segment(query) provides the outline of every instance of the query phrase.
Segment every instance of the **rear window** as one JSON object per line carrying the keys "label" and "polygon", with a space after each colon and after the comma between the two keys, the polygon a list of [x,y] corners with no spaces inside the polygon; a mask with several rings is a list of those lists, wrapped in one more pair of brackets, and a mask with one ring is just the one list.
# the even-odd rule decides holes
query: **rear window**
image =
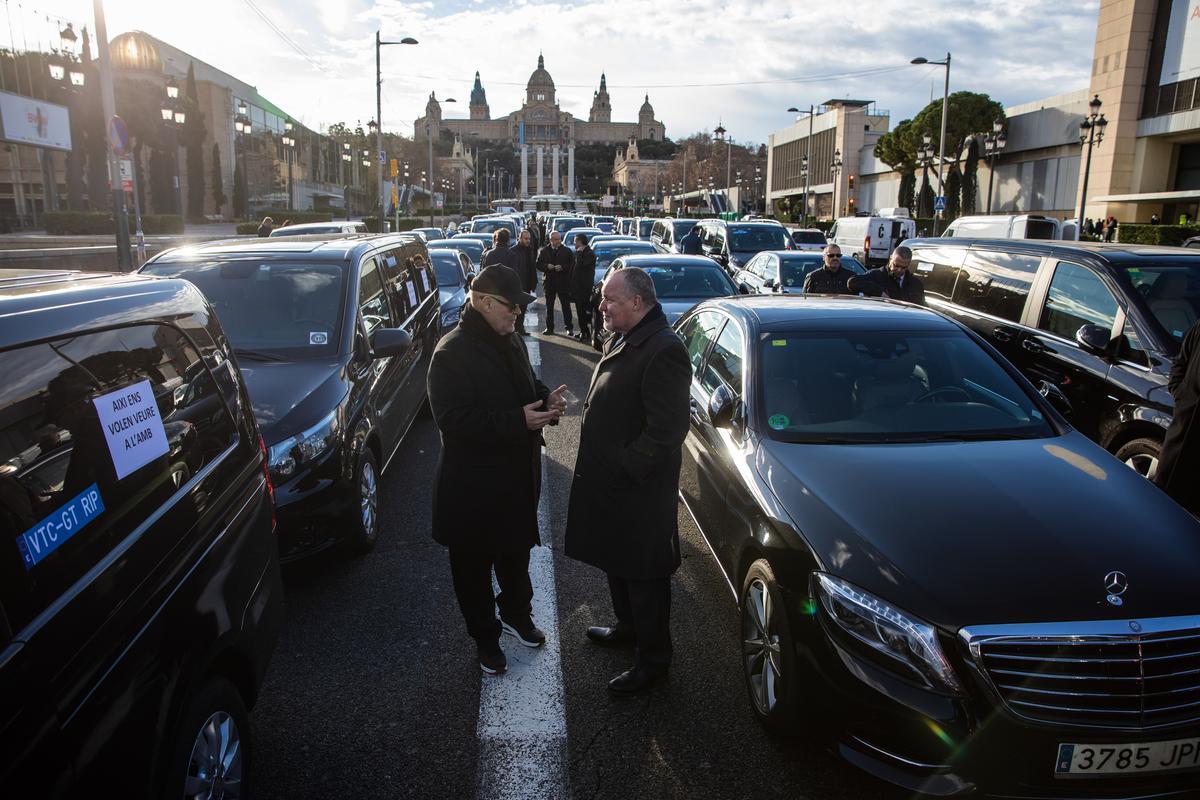
{"label": "rear window", "polygon": [[827,243],[824,235],[818,231],[795,231],[791,233],[793,241],[797,244],[818,244],[823,246]]}
{"label": "rear window", "polygon": [[687,235],[696,224],[696,220],[688,220],[686,221],[675,221],[670,224],[673,230],[675,241]]}
{"label": "rear window", "polygon": [[727,229],[728,246],[731,251],[742,252],[759,252],[765,250],[787,249],[789,245],[789,237],[787,231],[782,226],[772,225],[740,226],[731,225]]}
{"label": "rear window", "polygon": [[637,224],[637,232],[640,237],[648,237],[653,229],[654,222],[651,220],[639,220]]}
{"label": "rear window", "polygon": [[704,298],[736,295],[738,291],[725,271],[715,266],[711,267],[696,265],[683,268],[677,268],[648,266],[643,268],[653,280],[657,296],[661,298]]}
{"label": "rear window", "polygon": [[624,255],[637,254],[647,254],[655,252],[653,246],[645,242],[632,242],[617,244],[598,244],[594,250],[598,269],[605,268],[615,259]]}
{"label": "rear window", "polygon": [[505,229],[511,232],[514,226],[511,221],[503,220],[477,220],[472,222],[471,233],[491,233],[499,229]]}
{"label": "rear window", "polygon": [[[237,440],[236,423],[211,371],[232,369],[221,353],[213,349],[206,361],[188,337],[172,326],[147,324],[118,328],[0,352],[0,372],[18,378],[0,384],[0,523],[5,541],[0,542],[0,593],[14,631],[21,628],[98,563]],[[188,533],[187,527],[160,526],[155,535],[175,538],[157,543],[158,553],[173,546]]]}

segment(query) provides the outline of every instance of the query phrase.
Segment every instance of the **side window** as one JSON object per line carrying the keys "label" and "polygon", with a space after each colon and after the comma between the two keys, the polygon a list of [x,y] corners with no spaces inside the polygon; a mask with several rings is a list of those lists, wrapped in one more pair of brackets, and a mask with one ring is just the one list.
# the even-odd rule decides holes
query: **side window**
{"label": "side window", "polygon": [[375,258],[369,258],[363,262],[360,272],[358,305],[369,336],[377,327],[393,327],[393,318],[387,296],[384,290],[383,279],[379,265]]}
{"label": "side window", "polygon": [[1086,324],[1094,324],[1106,330],[1111,330],[1118,310],[1118,303],[1098,276],[1090,270],[1078,265],[1066,262],[1058,262],[1037,327],[1072,341],[1079,328]]}
{"label": "side window", "polygon": [[757,277],[762,277],[762,267],[764,256],[760,255],[756,255],[743,267],[744,271]]}
{"label": "side window", "polygon": [[725,242],[725,237],[722,229],[714,227],[712,241],[712,245],[715,250],[722,251],[724,250]]}
{"label": "side window", "polygon": [[951,300],[964,255],[964,250],[960,248],[931,247],[914,250],[912,270],[922,279],[927,295],[938,296],[947,300]]}
{"label": "side window", "polygon": [[710,343],[714,340],[723,321],[722,316],[715,312],[707,311],[693,316],[682,329],[680,334],[684,342],[688,352],[694,375],[697,375],[705,353]]}
{"label": "side window", "polygon": [[740,330],[734,323],[729,322],[724,327],[712,348],[705,366],[701,383],[706,390],[711,393],[723,382],[739,398],[742,394],[742,366],[745,350],[743,339]]}
{"label": "side window", "polygon": [[[0,599],[13,629],[18,631],[179,493],[181,488],[237,441],[237,427],[205,361],[184,333],[168,325],[136,325],[0,352],[0,370],[22,379],[0,385],[0,542]],[[185,537],[187,528],[154,531],[156,537]],[[155,542],[162,550],[176,544],[165,539]]]}
{"label": "side window", "polygon": [[972,252],[967,254],[963,269],[953,290],[953,302],[973,310],[1016,322],[1020,320],[1030,288],[1041,261],[1039,257],[998,252]]}
{"label": "side window", "polygon": [[1136,330],[1130,321],[1126,320],[1122,332],[1118,357],[1122,360],[1145,367],[1149,367],[1149,360],[1147,352],[1141,342]]}

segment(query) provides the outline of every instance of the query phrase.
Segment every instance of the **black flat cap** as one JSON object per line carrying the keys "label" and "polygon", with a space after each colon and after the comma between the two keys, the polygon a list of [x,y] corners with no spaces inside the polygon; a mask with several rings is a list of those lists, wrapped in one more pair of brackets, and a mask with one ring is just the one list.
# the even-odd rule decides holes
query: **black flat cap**
{"label": "black flat cap", "polygon": [[535,295],[525,292],[522,288],[517,273],[505,266],[497,264],[484,268],[474,279],[471,285],[471,291],[498,296],[516,305],[527,306],[535,300]]}

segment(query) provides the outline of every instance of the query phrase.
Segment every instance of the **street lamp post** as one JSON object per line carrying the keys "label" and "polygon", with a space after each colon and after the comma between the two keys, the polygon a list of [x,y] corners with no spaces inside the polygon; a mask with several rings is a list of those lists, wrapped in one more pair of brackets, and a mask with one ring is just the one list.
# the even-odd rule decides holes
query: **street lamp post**
{"label": "street lamp post", "polygon": [[352,162],[351,145],[346,142],[342,142],[342,147],[341,160],[343,165],[342,174],[344,207],[347,221],[351,218],[351,190],[354,182],[353,178],[354,170],[354,166]]}
{"label": "street lamp post", "polygon": [[1085,215],[1087,191],[1090,174],[1090,168],[1093,145],[1097,146],[1102,142],[1108,122],[1099,110],[1103,103],[1096,94],[1089,103],[1090,114],[1080,124],[1080,139],[1081,145],[1087,145],[1087,152],[1077,229],[1077,238],[1082,231]]}
{"label": "street lamp post", "polygon": [[833,179],[832,208],[832,218],[837,219],[839,212],[837,201],[837,197],[839,184],[839,178],[843,163],[841,156],[840,149],[835,149],[830,166]]}
{"label": "street lamp post", "polygon": [[161,110],[161,114],[164,124],[171,134],[171,143],[173,194],[173,211],[177,214],[183,215],[179,174],[178,153],[178,131],[186,123],[186,112],[182,109],[178,99],[179,95],[179,89],[173,77],[169,77],[165,87],[166,99]]}
{"label": "street lamp post", "polygon": [[[806,141],[806,153],[802,160],[802,176],[804,180],[803,205],[803,221],[806,225],[809,212],[809,195],[808,166],[812,159],[812,151],[814,116],[815,108],[811,103],[808,111],[809,131]],[[794,113],[803,113],[796,107],[790,107],[787,112]]]}
{"label": "street lamp post", "polygon": [[996,159],[1000,152],[1006,145],[1006,134],[1003,128],[1003,120],[997,119],[993,122],[992,131],[983,140],[985,153],[989,166],[989,177],[987,203],[987,214],[992,214],[992,193]]}
{"label": "street lamp post", "polygon": [[916,163],[923,168],[923,177],[921,189],[918,193],[918,208],[917,213],[920,214],[920,193],[924,188],[927,182],[927,174],[928,166],[933,162],[934,154],[932,144],[932,134],[928,131],[923,132],[923,142],[916,155]]}
{"label": "street lamp post", "polygon": [[[931,61],[923,57],[913,58],[911,64],[921,64],[940,65],[945,67],[945,77],[944,92],[941,121],[941,130],[939,144],[939,155],[937,165],[938,195],[944,198],[945,194],[943,179],[943,170],[945,162],[945,151],[947,128],[947,113],[949,78],[951,62],[951,54],[947,52],[945,59],[938,61]],[[935,212],[933,236],[938,236],[938,221],[944,212]]]}
{"label": "street lamp post", "polygon": [[380,63],[380,54],[382,46],[395,45],[415,45],[419,42],[411,37],[405,37],[399,41],[381,41],[381,32],[377,30],[375,39],[376,61],[376,92],[377,106],[375,135],[377,156],[380,162],[379,185],[378,189],[380,202],[380,232],[383,232],[387,206],[387,190],[383,167],[387,157],[384,153],[381,102],[382,81]]}
{"label": "street lamp post", "polygon": [[248,218],[250,209],[249,190],[246,155],[247,139],[250,135],[252,130],[251,121],[248,115],[248,108],[245,103],[239,101],[234,125],[236,136],[235,141],[240,144],[239,150],[241,157],[241,192],[243,203],[242,213],[244,218]]}
{"label": "street lamp post", "polygon": [[293,178],[293,165],[296,142],[293,133],[294,126],[292,120],[286,120],[284,124],[284,133],[281,140],[285,148],[284,152],[288,167],[288,209],[296,209]]}
{"label": "street lamp post", "polygon": [[725,186],[726,196],[727,202],[730,182],[731,160],[731,140],[727,136],[727,130],[723,128],[721,121],[713,132],[719,139],[727,144],[727,170]]}

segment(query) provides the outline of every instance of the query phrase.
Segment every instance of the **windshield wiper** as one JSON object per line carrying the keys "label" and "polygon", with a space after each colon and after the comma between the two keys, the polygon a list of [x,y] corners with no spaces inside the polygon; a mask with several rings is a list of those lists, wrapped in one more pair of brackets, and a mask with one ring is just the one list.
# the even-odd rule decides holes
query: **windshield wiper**
{"label": "windshield wiper", "polygon": [[240,348],[234,348],[235,355],[253,360],[273,362],[282,362],[290,360],[276,354],[259,350]]}
{"label": "windshield wiper", "polygon": [[983,432],[958,432],[923,436],[908,441],[918,442],[965,441],[996,441],[1023,440],[1041,438],[1041,434],[1026,434]]}

